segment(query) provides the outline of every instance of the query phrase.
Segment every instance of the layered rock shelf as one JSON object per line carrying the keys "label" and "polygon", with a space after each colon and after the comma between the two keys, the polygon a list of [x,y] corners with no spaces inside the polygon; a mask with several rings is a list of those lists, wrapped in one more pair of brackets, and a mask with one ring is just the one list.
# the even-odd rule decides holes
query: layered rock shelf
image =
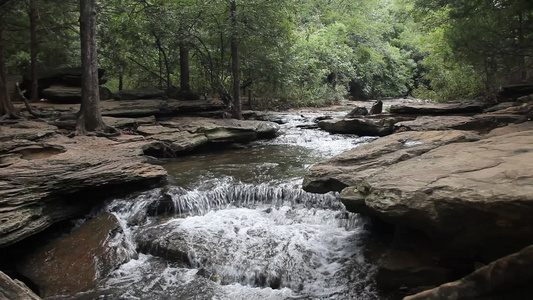
{"label": "layered rock shelf", "polygon": [[[348,211],[359,213],[393,226],[395,239],[379,261],[378,286],[386,290],[402,290],[409,293],[455,280],[474,270],[474,264],[490,264],[459,280],[405,299],[465,299],[503,295],[510,287],[518,295],[531,295],[531,291],[523,283],[533,279],[530,273],[524,269],[529,263],[531,251],[529,245],[533,244],[533,221],[529,217],[533,212],[533,124],[531,116],[533,106],[528,97],[522,97],[523,102],[502,103],[490,108],[481,103],[435,104],[409,104],[390,107],[390,118],[401,116],[412,119],[395,122],[391,134],[353,149],[312,167],[304,180],[304,189],[311,192],[325,193],[331,191],[341,192],[340,197]],[[353,123],[352,118],[322,121],[337,126]],[[511,256],[490,263],[506,255]],[[510,280],[504,279],[508,271]]]}
{"label": "layered rock shelf", "polygon": [[[69,138],[57,127],[42,121],[21,121],[0,127],[0,217],[0,248],[13,244],[44,230],[54,224],[86,213],[95,205],[107,198],[162,184],[166,181],[166,171],[160,166],[147,163],[147,157],[174,157],[199,149],[207,149],[233,143],[246,143],[256,139],[274,137],[279,129],[278,124],[262,121],[242,121],[226,119],[218,120],[194,117],[176,117],[157,121],[156,117],[187,111],[199,111],[219,108],[220,104],[200,101],[187,102],[156,100],[144,100],[124,102],[102,101],[102,108],[107,124],[122,129],[124,134],[108,138],[90,136]],[[40,105],[42,111],[59,111],[63,113],[71,113],[77,110],[77,105]],[[134,116],[139,118],[108,117],[110,116]]]}

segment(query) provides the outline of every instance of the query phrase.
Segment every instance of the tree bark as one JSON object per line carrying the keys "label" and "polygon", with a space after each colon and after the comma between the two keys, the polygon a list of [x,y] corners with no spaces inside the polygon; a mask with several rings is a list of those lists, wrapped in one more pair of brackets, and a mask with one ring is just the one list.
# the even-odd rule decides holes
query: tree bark
{"label": "tree bark", "polygon": [[124,70],[123,66],[121,66],[119,72],[119,79],[118,90],[121,91],[123,90],[123,82]]}
{"label": "tree bark", "polygon": [[4,116],[13,117],[15,114],[15,109],[11,101],[7,85],[7,78],[5,68],[4,45],[4,38],[3,36],[4,28],[2,24],[0,24],[0,117]]}
{"label": "tree bark", "polygon": [[180,46],[180,86],[182,91],[190,91],[190,79],[189,58],[189,49],[184,46]]}
{"label": "tree bark", "polygon": [[231,25],[232,29],[231,34],[231,66],[233,81],[233,110],[232,114],[234,118],[238,119],[242,119],[242,106],[240,96],[240,77],[239,54],[237,32],[236,0],[230,0]]}
{"label": "tree bark", "polygon": [[39,100],[38,89],[37,60],[38,52],[37,26],[37,17],[38,19],[37,10],[37,0],[30,0],[30,36],[31,44],[30,49],[31,71],[31,95],[30,99],[32,102],[36,102]]}
{"label": "tree bark", "polygon": [[80,0],[80,28],[81,44],[82,66],[82,97],[80,110],[78,114],[76,129],[76,134],[81,135],[85,135],[89,131],[106,131],[109,129],[102,120],[99,104],[100,100],[99,93],[98,68],[96,36],[96,15],[95,0]]}

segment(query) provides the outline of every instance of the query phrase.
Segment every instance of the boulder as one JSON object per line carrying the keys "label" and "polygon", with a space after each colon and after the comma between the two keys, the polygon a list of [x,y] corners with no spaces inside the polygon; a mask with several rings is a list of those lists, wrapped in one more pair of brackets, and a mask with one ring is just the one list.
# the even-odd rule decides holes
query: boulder
{"label": "boulder", "polygon": [[368,115],[368,109],[365,107],[356,107],[350,111],[346,116],[346,118],[352,118],[357,117],[364,116]]}
{"label": "boulder", "polygon": [[[54,85],[47,88],[42,91],[42,97],[52,103],[81,103],[81,87],[73,87],[61,85]],[[100,100],[106,100],[111,99],[112,94],[109,89],[104,87],[100,87]]]}
{"label": "boulder", "polygon": [[[306,191],[318,193],[325,193],[331,191],[342,191],[345,187],[358,185],[369,177],[376,175],[385,170],[390,166],[398,162],[409,160],[438,147],[447,144],[477,140],[481,137],[474,132],[450,130],[448,131],[408,132],[398,133],[378,139],[368,144],[361,145],[351,150],[345,152],[323,163],[313,166],[304,179],[303,187]],[[352,204],[344,203],[347,207]]]}
{"label": "boulder", "polygon": [[[519,250],[525,246],[533,243],[533,221],[528,216],[533,214],[533,187],[531,183],[533,179],[533,131],[525,130],[486,138],[472,142],[443,145],[407,161],[396,160],[393,165],[369,173],[370,162],[364,162],[365,168],[360,172],[355,173],[359,168],[353,166],[347,170],[351,175],[342,174],[334,175],[347,183],[346,177],[356,184],[343,190],[341,194],[341,201],[354,212],[360,211],[396,225],[415,229],[425,233],[435,241],[457,250],[475,253],[481,260],[488,261]],[[320,168],[313,169],[311,174],[320,172]],[[359,157],[355,156],[352,161],[356,162]]]}
{"label": "boulder", "polygon": [[533,94],[533,84],[519,84],[515,85],[503,86],[498,94],[499,98],[508,98],[515,99],[519,97],[531,94]]}
{"label": "boulder", "polygon": [[421,116],[411,121],[398,122],[394,126],[396,131],[418,131],[441,130],[447,130],[451,129],[460,130],[472,130],[483,131],[497,126],[497,124],[492,122],[488,117],[484,118],[480,117],[462,116]]}
{"label": "boulder", "polygon": [[121,227],[115,216],[108,212],[86,222],[67,236],[61,237],[40,248],[34,250],[24,258],[18,268],[19,272],[38,286],[40,295],[44,297],[59,295],[71,295],[86,291],[95,287],[99,279],[103,278],[120,265],[136,256],[136,251],[129,246]]}
{"label": "boulder", "polygon": [[150,99],[166,99],[166,94],[164,91],[154,88],[137,88],[139,89],[126,90],[122,90],[115,94],[115,100],[129,100]]}
{"label": "boulder", "polygon": [[407,103],[390,106],[390,113],[396,114],[413,115],[447,115],[460,114],[481,113],[488,105],[487,103],[477,102],[463,102],[459,103]]}
{"label": "boulder", "polygon": [[383,136],[391,134],[393,131],[395,123],[409,119],[409,118],[394,116],[381,116],[379,117],[355,118],[349,118],[325,120],[318,122],[318,125],[321,129],[331,133],[354,134],[362,136]]}
{"label": "boulder", "polygon": [[274,123],[261,121],[248,121],[229,119],[212,119],[196,117],[177,117],[163,122],[159,122],[160,125],[145,126],[138,127],[138,131],[146,136],[146,140],[151,142],[143,147],[143,151],[147,155],[158,157],[174,157],[189,152],[202,146],[207,146],[210,144],[247,142],[260,138],[271,138],[275,136],[279,129],[278,125]]}
{"label": "boulder", "polygon": [[381,114],[383,110],[383,102],[380,100],[377,101],[377,102],[373,104],[370,111],[370,115],[379,114]]}
{"label": "boulder", "polygon": [[0,132],[0,165],[0,220],[0,247],[10,245],[39,232],[60,221],[87,213],[92,206],[108,197],[150,187],[166,181],[166,173],[162,167],[148,164],[143,161],[142,147],[149,142],[143,141],[130,142],[114,141],[105,138],[89,137],[80,137],[70,138],[55,134],[57,128],[41,122],[22,121],[16,124],[2,126]]}
{"label": "boulder", "polygon": [[533,298],[533,287],[530,285],[533,280],[533,246],[529,246],[516,253],[506,256],[478,269],[472,273],[459,280],[444,284],[436,288],[429,290],[410,296],[404,298],[404,300],[442,300],[483,299],[488,300],[495,299],[529,299]]}
{"label": "boulder", "polygon": [[14,280],[1,271],[0,272],[0,299],[11,300],[11,299],[15,300],[40,300],[41,298],[28,288],[25,284],[18,280]]}

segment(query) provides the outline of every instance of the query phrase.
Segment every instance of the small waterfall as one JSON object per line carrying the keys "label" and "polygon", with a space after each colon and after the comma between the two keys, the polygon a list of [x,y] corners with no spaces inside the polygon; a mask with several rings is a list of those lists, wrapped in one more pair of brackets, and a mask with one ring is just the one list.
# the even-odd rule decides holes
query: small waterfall
{"label": "small waterfall", "polygon": [[104,210],[115,215],[123,228],[122,237],[115,242],[124,254],[133,258],[100,283],[98,294],[112,299],[206,299],[248,300],[253,299],[379,299],[373,283],[374,266],[367,263],[363,254],[364,221],[357,215],[348,213],[340,202],[338,193],[315,194],[302,191],[302,176],[312,164],[373,139],[362,137],[333,135],[317,130],[303,129],[312,122],[313,117],[286,115],[287,124],[282,125],[283,135],[273,140],[257,142],[253,148],[238,150],[228,153],[213,154],[171,162],[167,166],[174,185],[111,201]]}

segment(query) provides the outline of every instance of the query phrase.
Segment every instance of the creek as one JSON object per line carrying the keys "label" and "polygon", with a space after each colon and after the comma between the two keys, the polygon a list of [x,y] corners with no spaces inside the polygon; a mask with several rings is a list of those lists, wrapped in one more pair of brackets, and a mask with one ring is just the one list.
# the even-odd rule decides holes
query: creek
{"label": "creek", "polygon": [[[314,164],[368,141],[373,138],[344,135],[331,135],[317,129],[311,129],[316,113],[280,115],[287,122],[281,126],[281,135],[273,140],[255,142],[249,147],[186,157],[165,161],[163,165],[171,176],[169,188],[157,189],[108,202],[103,210],[112,213],[120,220],[123,232],[118,252],[130,259],[98,284],[98,299],[360,299],[379,299],[374,281],[376,267],[365,259],[365,220],[358,215],[346,212],[336,193],[316,194],[304,192],[301,188],[305,171]],[[165,195],[168,208],[163,211],[153,208],[153,202]]]}

